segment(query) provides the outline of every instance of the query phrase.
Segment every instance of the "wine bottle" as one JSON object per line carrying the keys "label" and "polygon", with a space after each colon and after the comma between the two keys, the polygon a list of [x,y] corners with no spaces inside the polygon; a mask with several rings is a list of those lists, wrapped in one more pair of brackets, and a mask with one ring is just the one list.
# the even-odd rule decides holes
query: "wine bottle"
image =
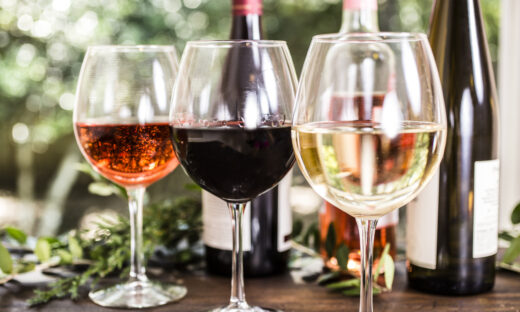
{"label": "wine bottle", "polygon": [[408,279],[411,287],[427,292],[457,295],[481,293],[493,289],[495,274],[495,256],[497,251],[499,182],[498,137],[498,111],[495,84],[482,18],[479,0],[435,0],[432,14],[429,38],[438,67],[442,83],[448,120],[448,136],[445,153],[439,170],[426,188],[407,209],[407,241]]}
{"label": "wine bottle", "polygon": [[[292,231],[292,222],[289,198],[289,191],[292,179],[290,172],[277,186],[253,200],[247,205],[243,219],[243,228],[244,276],[264,276],[280,273],[286,270],[289,257],[290,243],[290,235]],[[208,273],[223,275],[230,275],[232,240],[230,229],[231,221],[226,203],[207,192],[203,191],[203,238],[206,249],[206,264]],[[250,77],[254,76],[258,83],[263,84],[261,70],[254,62],[250,50],[244,51],[238,49],[230,51],[223,76],[222,93],[229,106],[228,112],[235,115],[238,121],[243,112],[237,112],[235,103],[244,100],[244,91],[250,82]],[[230,39],[238,39],[259,40],[263,38],[261,21],[262,13],[262,0],[232,0],[232,25]]]}
{"label": "wine bottle", "polygon": [[[360,243],[358,229],[355,218],[352,217],[328,202],[325,202],[320,212],[320,220],[321,254],[325,261],[326,266],[332,269],[339,269],[338,263],[334,253],[331,256],[325,247],[328,233],[335,233],[335,239],[337,246],[344,244],[349,248],[349,270],[358,271],[360,267]],[[343,0],[343,11],[342,24],[339,33],[379,32],[378,15],[378,7],[377,0]],[[390,244],[390,254],[394,257],[396,253],[396,240],[398,217],[398,211],[395,210],[381,218],[378,222],[374,240],[374,259],[378,258],[386,244]],[[340,115],[340,112],[344,107],[343,95],[338,95],[333,98],[335,103],[331,103],[331,114]],[[359,115],[363,115],[363,107],[359,107]],[[329,231],[329,226],[334,226],[334,232]],[[373,105],[376,110],[381,108],[381,106]],[[364,116],[356,116],[357,119],[364,119]]]}

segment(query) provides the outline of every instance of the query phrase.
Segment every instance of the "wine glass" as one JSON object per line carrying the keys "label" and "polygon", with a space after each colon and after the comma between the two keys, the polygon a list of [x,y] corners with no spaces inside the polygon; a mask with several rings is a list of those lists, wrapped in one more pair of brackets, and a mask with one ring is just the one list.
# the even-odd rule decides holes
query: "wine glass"
{"label": "wine glass", "polygon": [[293,120],[292,140],[298,163],[306,179],[319,195],[356,219],[360,235],[362,274],[361,281],[360,312],[372,312],[372,251],[374,234],[378,218],[410,202],[427,183],[438,166],[443,154],[446,137],[446,119],[442,91],[435,62],[426,36],[422,34],[394,33],[374,33],[370,34],[339,34],[314,36],[308,52],[298,90]]}
{"label": "wine glass", "polygon": [[142,231],[143,197],[147,186],[164,177],[177,167],[178,163],[171,143],[168,119],[172,91],[178,68],[175,49],[171,46],[96,46],[88,48],[81,70],[73,116],[76,141],[84,156],[96,171],[111,181],[125,188],[128,196],[130,217],[131,235],[130,276],[127,282],[104,289],[91,291],[89,295],[94,302],[102,306],[110,307],[143,308],[155,306],[178,300],[185,296],[187,291],[185,287],[173,284],[150,281],[145,274]]}
{"label": "wine glass", "polygon": [[241,219],[247,203],[276,185],[290,170],[295,160],[291,142],[291,128],[290,121],[297,81],[290,55],[285,42],[275,41],[230,40],[226,41],[201,41],[188,43],[181,60],[179,75],[173,97],[171,120],[174,150],[184,170],[202,188],[227,202],[232,219],[233,235],[231,299],[229,305],[212,311],[273,311],[248,305],[245,298],[243,276]]}

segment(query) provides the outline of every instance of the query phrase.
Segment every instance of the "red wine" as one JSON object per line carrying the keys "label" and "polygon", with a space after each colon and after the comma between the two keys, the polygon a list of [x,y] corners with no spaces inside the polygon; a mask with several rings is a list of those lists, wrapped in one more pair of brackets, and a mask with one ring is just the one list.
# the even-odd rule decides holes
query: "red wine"
{"label": "red wine", "polygon": [[78,122],[76,126],[76,131],[81,148],[89,162],[106,178],[125,187],[149,185],[163,177],[175,169],[178,164],[171,141],[171,131],[168,123],[130,124],[95,124]]}
{"label": "red wine", "polygon": [[[282,186],[276,186],[265,193],[253,199],[246,209],[246,216],[243,221],[244,271],[244,276],[262,276],[274,274],[285,271],[289,259],[290,237],[292,222],[288,195],[290,182],[290,177],[281,182]],[[206,261],[208,273],[223,275],[231,275],[231,236],[221,235],[231,227],[231,221],[227,213],[222,213],[226,209],[224,201],[211,199],[210,193],[204,193],[203,198],[203,219],[209,221],[204,224],[204,241],[206,249]],[[244,94],[251,84],[264,86],[264,90],[271,93],[276,91],[265,88],[262,71],[268,64],[254,62],[251,49],[238,49],[231,50],[228,56],[222,82],[222,90],[223,96],[228,105],[228,111],[235,115],[236,120],[240,120],[242,103],[244,99]],[[259,40],[263,38],[262,27],[262,0],[232,0],[232,8],[233,18],[230,39],[238,39]],[[250,83],[251,76],[257,79]],[[252,229],[251,224],[257,225]],[[270,112],[274,114],[279,112]]]}
{"label": "red wine", "polygon": [[498,117],[495,84],[478,0],[437,0],[434,5],[429,36],[443,86],[446,109],[448,117],[448,137],[445,153],[437,175],[417,198],[414,205],[407,212],[407,235],[408,280],[411,287],[428,292],[455,295],[473,294],[488,291],[493,288],[495,276],[495,257],[497,249],[499,178],[498,143]]}
{"label": "red wine", "polygon": [[291,143],[291,130],[290,126],[256,128],[250,130],[237,125],[228,127],[192,128],[173,127],[173,137],[174,147],[181,163],[191,178],[204,189],[226,201],[241,203],[249,201],[276,185],[287,173],[293,166],[295,159]]}

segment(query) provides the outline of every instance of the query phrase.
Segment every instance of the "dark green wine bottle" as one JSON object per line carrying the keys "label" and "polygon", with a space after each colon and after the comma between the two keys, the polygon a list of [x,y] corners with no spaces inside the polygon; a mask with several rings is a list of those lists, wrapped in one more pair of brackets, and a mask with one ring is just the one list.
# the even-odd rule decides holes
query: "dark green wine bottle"
{"label": "dark green wine bottle", "polygon": [[448,133],[445,154],[439,170],[428,186],[407,209],[407,249],[409,286],[427,292],[455,295],[475,294],[487,291],[493,288],[495,276],[495,258],[497,247],[499,181],[498,139],[498,118],[496,88],[482,18],[479,0],[436,0],[433,9],[429,36],[443,86],[448,124]]}

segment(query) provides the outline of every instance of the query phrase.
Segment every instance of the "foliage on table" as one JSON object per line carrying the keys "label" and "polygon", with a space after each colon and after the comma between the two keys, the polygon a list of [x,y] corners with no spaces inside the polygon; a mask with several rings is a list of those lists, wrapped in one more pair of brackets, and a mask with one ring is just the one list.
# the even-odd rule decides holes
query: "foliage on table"
{"label": "foliage on table", "polygon": [[[23,258],[12,257],[6,247],[0,243],[0,268],[4,275],[0,282],[7,282],[22,273],[37,269],[41,270],[54,266],[74,267],[83,266],[84,270],[79,274],[60,278],[44,290],[35,290],[35,296],[28,301],[32,305],[41,304],[55,298],[69,297],[73,299],[78,298],[80,286],[94,287],[101,277],[117,274],[122,278],[128,277],[130,252],[130,227],[128,218],[120,216],[116,220],[100,219],[96,224],[94,229],[73,231],[62,237],[42,237],[38,238],[33,251],[38,261],[28,261]],[[181,267],[200,260],[200,254],[194,251],[198,248],[202,226],[200,201],[188,197],[180,197],[176,199],[147,205],[143,219],[143,249],[148,260],[156,248],[161,247],[173,251],[170,261],[177,266]],[[94,178],[94,182],[90,184],[89,190],[99,195],[108,195],[115,193],[126,198],[125,190],[98,175],[85,167],[80,167]],[[8,227],[3,230],[4,239],[14,242],[22,248],[26,247],[27,235],[19,229]],[[187,190],[200,190],[190,185]]]}
{"label": "foliage on table", "polygon": [[[499,238],[507,242],[509,242],[509,246],[506,250],[499,264],[503,268],[511,269],[518,272],[520,271],[520,263],[514,261],[520,257],[520,232],[517,230],[510,231],[503,231],[499,233]],[[511,216],[511,220],[512,224],[516,226],[520,225],[520,202],[514,209]]]}
{"label": "foliage on table", "polygon": [[[336,257],[339,269],[333,270],[326,268],[317,276],[312,277],[311,279],[333,291],[337,291],[347,296],[359,296],[360,292],[361,282],[358,272],[353,272],[348,269],[349,255],[350,251],[348,247],[344,242],[337,244],[335,229],[332,222],[327,231],[327,235],[323,246],[328,258]],[[316,222],[311,224],[305,231],[303,228],[303,223],[297,219],[293,226],[294,248],[298,250],[305,256],[321,258],[320,251],[321,247],[319,226]],[[374,270],[373,275],[373,293],[377,294],[391,290],[394,278],[395,270],[395,265],[393,260],[389,253],[390,244],[386,244]],[[382,271],[384,274],[384,278],[380,279]]]}

